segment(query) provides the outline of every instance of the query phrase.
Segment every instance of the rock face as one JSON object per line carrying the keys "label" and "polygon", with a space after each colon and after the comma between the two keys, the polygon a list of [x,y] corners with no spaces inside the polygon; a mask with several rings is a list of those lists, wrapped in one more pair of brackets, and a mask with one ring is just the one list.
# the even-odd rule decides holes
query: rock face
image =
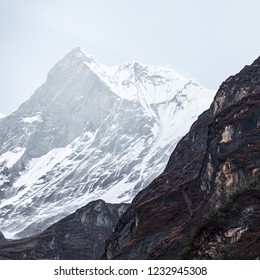
{"label": "rock face", "polygon": [[0,120],[0,229],[7,238],[19,238],[31,236],[45,229],[50,225],[91,201],[99,199],[112,203],[130,202],[137,193],[146,186],[163,171],[171,153],[180,138],[187,133],[191,125],[200,113],[208,108],[213,99],[214,91],[205,89],[190,80],[184,78],[171,69],[148,66],[136,61],[117,67],[106,67],[96,62],[93,58],[78,48],[69,53],[51,69],[44,84],[14,113]]}
{"label": "rock face", "polygon": [[183,253],[183,258],[196,259],[259,259],[260,255],[260,187],[260,175],[257,175],[247,188],[241,189],[233,194],[225,205],[216,210],[210,211],[202,221],[198,227],[194,232],[193,238],[190,244]]}
{"label": "rock face", "polygon": [[47,229],[41,234],[28,238],[17,240],[8,241],[3,244],[0,241],[0,259],[86,259],[99,259],[104,253],[105,241],[111,234],[119,218],[126,210],[128,206],[127,204],[108,204],[101,200],[94,201],[76,211],[76,212],[61,220]]}
{"label": "rock face", "polygon": [[[211,209],[222,205],[225,200],[235,191],[246,186],[254,176],[260,173],[260,57],[250,66],[246,66],[238,74],[227,79],[220,87],[209,110],[203,113],[192,126],[188,134],[180,141],[172,154],[164,172],[135,197],[130,207],[122,217],[107,244],[105,257],[109,259],[174,259],[179,258],[183,255],[183,251],[192,240],[192,231],[205,214]],[[235,224],[238,236],[246,234]],[[245,251],[244,258],[250,258]],[[260,246],[257,242],[255,246]]]}

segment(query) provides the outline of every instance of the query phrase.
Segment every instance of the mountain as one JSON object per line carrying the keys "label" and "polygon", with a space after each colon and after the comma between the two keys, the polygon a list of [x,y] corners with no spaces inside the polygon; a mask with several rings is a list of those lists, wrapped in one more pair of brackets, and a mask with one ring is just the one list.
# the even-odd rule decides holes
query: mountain
{"label": "mountain", "polygon": [[146,186],[163,171],[171,153],[179,140],[186,133],[199,114],[208,108],[213,98],[214,91],[205,89],[194,82],[184,78],[172,70],[160,67],[154,67],[135,61],[116,67],[107,67],[96,62],[93,57],[84,53],[79,47],[69,53],[52,68],[48,74],[46,82],[24,103],[12,114],[0,120],[0,229],[7,238],[21,238],[41,232],[53,223],[70,214],[91,201],[101,199],[111,203],[130,202],[135,195]]}
{"label": "mountain", "polygon": [[0,118],[4,118],[5,117],[4,114],[3,115],[0,111]]}
{"label": "mountain", "polygon": [[259,184],[254,187],[247,187],[260,175],[260,56],[252,65],[246,66],[236,75],[229,77],[220,87],[209,110],[205,111],[192,126],[188,134],[183,137],[174,150],[163,173],[135,197],[129,208],[121,218],[107,244],[105,255],[107,259],[167,259],[190,258],[230,258],[237,256],[247,259],[255,259],[260,257],[259,230]]}
{"label": "mountain", "polygon": [[0,259],[84,259],[100,259],[104,253],[105,245],[105,241],[111,234],[120,216],[124,213],[128,206],[127,204],[108,204],[101,200],[91,202],[87,205],[79,209],[74,213],[51,226],[42,233],[35,236],[19,240],[6,240],[2,237],[3,241],[1,245],[1,233],[0,236]]}

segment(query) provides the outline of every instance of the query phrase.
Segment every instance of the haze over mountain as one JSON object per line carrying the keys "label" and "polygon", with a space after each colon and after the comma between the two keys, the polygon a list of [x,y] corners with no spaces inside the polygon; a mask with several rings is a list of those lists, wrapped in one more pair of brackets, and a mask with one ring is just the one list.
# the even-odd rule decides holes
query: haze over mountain
{"label": "haze over mountain", "polygon": [[100,199],[113,203],[130,202],[134,196],[162,172],[172,151],[182,136],[186,133],[199,114],[209,107],[214,95],[214,91],[205,89],[192,81],[186,79],[170,69],[148,66],[136,61],[117,67],[107,67],[96,62],[93,57],[86,54],[79,47],[69,53],[51,69],[44,84],[36,90],[29,100],[24,103],[12,114],[0,120],[0,230],[8,237],[24,237],[38,232],[93,200]]}

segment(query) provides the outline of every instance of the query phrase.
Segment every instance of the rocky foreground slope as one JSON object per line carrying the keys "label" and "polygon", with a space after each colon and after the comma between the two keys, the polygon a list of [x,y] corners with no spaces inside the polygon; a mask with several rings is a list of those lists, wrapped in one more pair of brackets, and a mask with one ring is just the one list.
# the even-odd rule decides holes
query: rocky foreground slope
{"label": "rocky foreground slope", "polygon": [[97,200],[92,202],[85,206],[79,209],[74,213],[63,219],[51,226],[42,233],[33,237],[16,240],[7,240],[2,236],[0,234],[0,259],[85,259],[100,259],[104,253],[105,245],[105,241],[111,234],[120,217],[126,210],[128,206],[127,204],[108,204],[101,200]]}
{"label": "rocky foreground slope", "polygon": [[[260,57],[252,65],[244,67],[240,73],[227,79],[220,87],[209,110],[203,113],[193,125],[187,135],[179,142],[172,155],[164,172],[149,185],[149,187],[139,193],[132,202],[131,206],[122,217],[115,230],[108,242],[106,250],[106,259],[174,259],[179,258],[183,255],[183,251],[192,241],[192,232],[210,209],[221,206],[232,193],[248,185],[251,179],[260,172]],[[245,251],[243,258],[256,258],[256,255],[251,255],[245,246],[240,248]],[[237,241],[235,237],[240,226],[234,225],[237,230],[229,231],[230,237]],[[259,241],[253,239],[255,249],[260,257]],[[243,210],[253,212],[260,210],[250,205]],[[250,233],[245,226],[241,232],[242,237]],[[238,198],[241,203],[246,200],[247,196]],[[255,215],[258,220],[260,215]],[[257,226],[257,222],[251,226]]]}

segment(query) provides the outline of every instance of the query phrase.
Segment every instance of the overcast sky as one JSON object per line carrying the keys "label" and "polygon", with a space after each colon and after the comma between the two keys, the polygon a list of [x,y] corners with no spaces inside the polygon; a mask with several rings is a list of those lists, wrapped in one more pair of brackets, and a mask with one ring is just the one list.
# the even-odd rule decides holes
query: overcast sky
{"label": "overcast sky", "polygon": [[260,55],[260,0],[254,0],[119,0],[0,0],[0,33],[1,37],[0,52],[0,112],[8,114],[17,109],[19,105],[31,96],[35,90],[45,81],[47,73],[54,64],[75,47],[80,46],[89,54],[93,55],[96,61],[110,66],[123,64],[133,60],[138,60],[146,64],[170,67],[186,77],[194,79],[205,87],[217,89],[223,80],[239,71],[244,65],[249,64]]}

